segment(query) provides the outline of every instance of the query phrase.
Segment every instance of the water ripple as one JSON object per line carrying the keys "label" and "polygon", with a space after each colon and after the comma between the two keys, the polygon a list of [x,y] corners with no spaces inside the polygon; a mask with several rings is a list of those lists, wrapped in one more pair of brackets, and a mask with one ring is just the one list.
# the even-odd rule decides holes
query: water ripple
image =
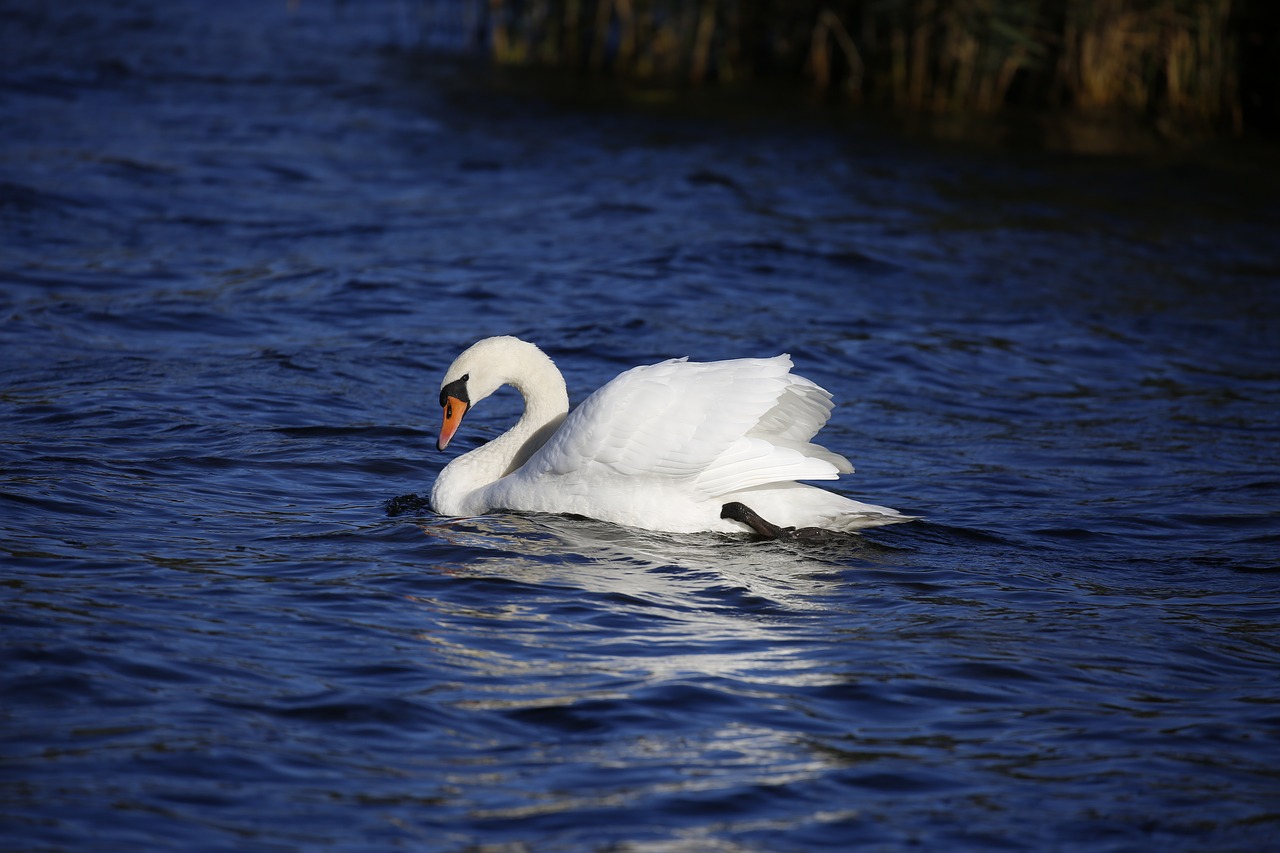
{"label": "water ripple", "polygon": [[[680,105],[633,110],[513,95],[509,82],[406,50],[403,3],[192,6],[133,1],[122,5],[69,2],[13,11],[0,145],[0,334],[6,355],[0,368],[0,664],[7,676],[0,737],[10,779],[0,834],[12,848],[767,850],[924,847],[942,849],[1264,849],[1274,841],[1280,641],[1276,578],[1279,364],[1274,183],[1247,172],[926,147],[862,122],[753,114],[722,122]],[[628,366],[680,355],[704,358],[785,353],[838,401],[824,439],[858,467],[837,489],[925,519],[825,544],[657,534],[539,513],[443,519],[423,499],[446,458],[434,450],[439,377],[471,339],[511,332],[542,343],[563,369],[575,402]],[[517,416],[515,395],[497,394],[469,415],[463,451],[495,437]]]}

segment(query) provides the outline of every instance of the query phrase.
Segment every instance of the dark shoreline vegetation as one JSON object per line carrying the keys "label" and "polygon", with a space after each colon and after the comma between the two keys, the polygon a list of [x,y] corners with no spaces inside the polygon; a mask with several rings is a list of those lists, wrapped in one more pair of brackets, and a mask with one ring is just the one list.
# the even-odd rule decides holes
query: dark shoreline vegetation
{"label": "dark shoreline vegetation", "polygon": [[[471,0],[464,4],[462,27],[499,66],[562,68],[587,75],[676,87],[780,82],[805,88],[833,101],[923,115],[984,117],[1019,109],[1145,123],[1167,138],[1196,138],[1259,131],[1272,136],[1280,127],[1280,7],[1257,0],[785,0]],[[437,2],[425,2],[421,7],[427,31],[457,24],[458,7],[445,15]]]}

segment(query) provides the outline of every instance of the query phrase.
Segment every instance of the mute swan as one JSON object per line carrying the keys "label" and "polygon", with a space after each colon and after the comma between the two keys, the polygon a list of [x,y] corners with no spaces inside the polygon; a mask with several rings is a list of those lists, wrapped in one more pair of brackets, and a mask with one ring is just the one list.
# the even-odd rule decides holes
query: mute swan
{"label": "mute swan", "polygon": [[526,408],[515,426],[501,436],[453,460],[440,472],[430,496],[433,509],[444,516],[474,516],[496,509],[574,514],[650,530],[676,532],[768,532],[793,526],[842,531],[911,520],[893,509],[859,502],[796,480],[830,480],[853,470],[847,459],[809,441],[827,421],[834,404],[829,392],[792,372],[789,355],[698,363],[675,359],[627,370],[593,393],[570,414],[565,381],[553,361],[534,345],[511,336],[481,339],[458,356],[444,376],[439,397],[444,416],[437,446],[443,452],[469,409],[507,383],[522,393]]}

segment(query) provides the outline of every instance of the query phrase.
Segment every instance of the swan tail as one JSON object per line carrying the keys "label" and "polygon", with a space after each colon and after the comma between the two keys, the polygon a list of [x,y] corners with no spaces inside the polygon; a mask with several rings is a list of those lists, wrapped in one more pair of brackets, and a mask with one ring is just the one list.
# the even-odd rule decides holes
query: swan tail
{"label": "swan tail", "polygon": [[816,527],[843,532],[851,532],[867,528],[910,521],[917,518],[887,507],[861,502],[817,487],[796,483],[785,483],[748,489],[724,495],[723,500],[740,502],[781,527]]}

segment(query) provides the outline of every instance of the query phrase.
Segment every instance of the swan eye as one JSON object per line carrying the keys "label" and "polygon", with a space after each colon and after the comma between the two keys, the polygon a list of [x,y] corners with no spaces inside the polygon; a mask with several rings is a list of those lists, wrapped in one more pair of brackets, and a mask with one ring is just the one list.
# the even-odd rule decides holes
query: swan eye
{"label": "swan eye", "polygon": [[447,406],[451,398],[464,404],[469,404],[469,398],[467,388],[468,375],[465,375],[459,379],[449,383],[441,388],[439,402],[442,407]]}

